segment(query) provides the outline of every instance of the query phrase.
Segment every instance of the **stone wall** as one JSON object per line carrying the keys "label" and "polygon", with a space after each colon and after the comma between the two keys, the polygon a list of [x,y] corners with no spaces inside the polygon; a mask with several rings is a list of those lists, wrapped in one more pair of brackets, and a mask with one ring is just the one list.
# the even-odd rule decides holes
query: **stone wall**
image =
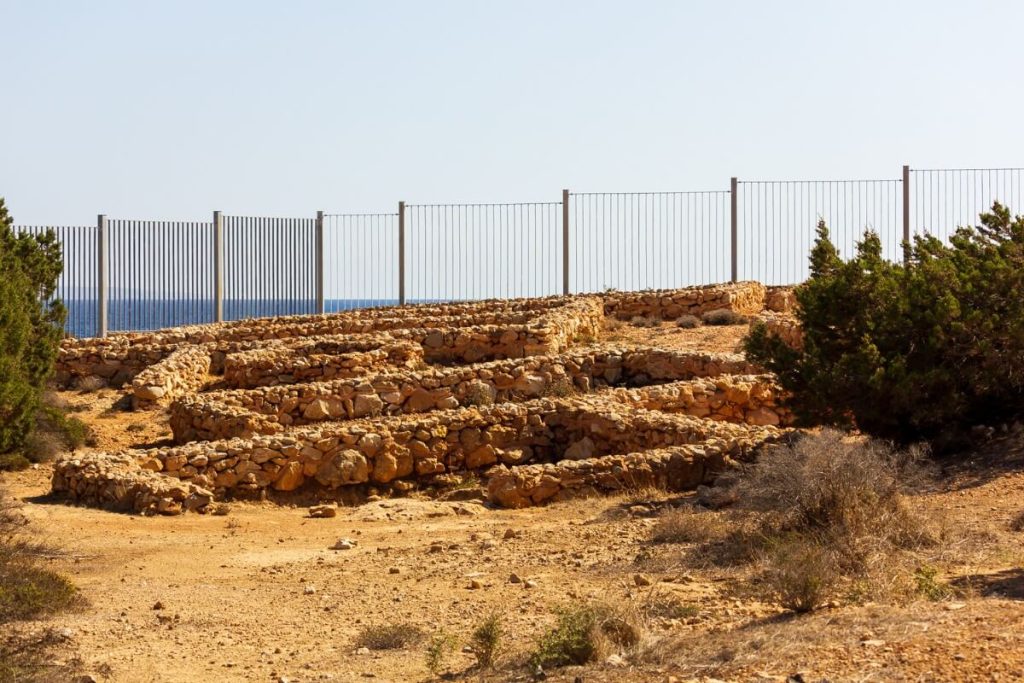
{"label": "stone wall", "polygon": [[224,362],[224,384],[237,389],[321,381],[359,376],[388,369],[414,369],[424,364],[423,346],[409,341],[397,341],[389,335],[373,335],[339,335],[316,337],[292,343],[276,342],[258,349],[228,355]]}
{"label": "stone wall", "polygon": [[786,344],[795,349],[801,349],[803,345],[803,334],[799,321],[794,315],[781,313],[765,312],[750,320],[751,330],[755,325],[763,324],[771,335],[777,336]]}
{"label": "stone wall", "polygon": [[[328,423],[294,429],[286,433],[137,451],[118,456],[96,453],[61,461],[54,473],[54,492],[69,492],[82,501],[102,490],[106,503],[138,507],[140,496],[151,494],[151,484],[136,485],[126,471],[135,466],[143,483],[152,481],[152,472],[192,485],[166,494],[176,501],[211,492],[218,498],[235,491],[249,493],[262,490],[293,491],[305,485],[328,490],[367,483],[390,484],[398,480],[423,481],[442,474],[485,469],[499,463],[508,466],[559,461],[563,459],[584,460],[644,450],[699,443],[716,457],[740,458],[760,444],[782,434],[777,428],[710,421],[690,416],[638,409],[601,397],[539,400],[422,414]],[[104,464],[113,456],[118,467]]]}
{"label": "stone wall", "polygon": [[335,419],[351,419],[380,414],[413,413],[577,391],[587,392],[602,386],[685,379],[732,373],[751,374],[759,369],[735,354],[710,354],[631,347],[607,346],[583,351],[446,368],[428,368],[420,371],[390,372],[318,383],[215,392],[184,397],[172,404],[170,422],[177,443],[277,433],[288,427]]}
{"label": "stone wall", "polygon": [[685,314],[699,316],[711,310],[726,309],[745,315],[760,313],[764,308],[766,289],[759,282],[747,281],[671,290],[651,290],[636,292],[611,292],[603,295],[606,314],[626,321],[637,316],[674,320]]}
{"label": "stone wall", "polygon": [[[436,315],[426,315],[427,309],[412,307],[397,309],[404,317],[385,317],[362,311],[326,316],[301,316],[178,328],[152,333],[124,333],[100,339],[69,339],[62,343],[56,366],[55,378],[58,386],[67,387],[86,379],[86,385],[128,382],[138,373],[186,345],[204,344],[214,349],[214,371],[219,370],[218,361],[227,355],[265,346],[268,341],[343,334],[387,333],[395,339],[420,344],[427,359],[433,361],[477,362],[489,358],[510,358],[559,352],[567,348],[579,337],[596,337],[603,319],[603,304],[597,297],[567,297],[560,299],[541,299],[535,309],[521,303],[520,308],[486,310],[474,313],[468,305],[435,306]],[[445,316],[442,311],[455,311]]]}
{"label": "stone wall", "polygon": [[617,402],[646,409],[674,413],[680,413],[709,419],[758,425],[785,426],[792,424],[795,416],[783,404],[783,393],[776,383],[772,375],[726,375],[718,377],[709,377],[633,389],[614,389],[611,394]]}
{"label": "stone wall", "polygon": [[131,389],[133,407],[137,409],[152,407],[160,403],[167,403],[180,397],[197,393],[207,382],[211,369],[211,350],[205,345],[183,347],[173,352],[163,360],[143,370],[133,379]]}
{"label": "stone wall", "polygon": [[549,502],[647,488],[675,491],[691,490],[702,484],[709,484],[728,467],[731,457],[719,446],[685,445],[585,460],[532,465],[510,468],[499,464],[487,472],[487,497],[490,502],[505,508],[522,508]]}
{"label": "stone wall", "polygon": [[53,491],[75,502],[118,511],[174,515],[189,510],[205,512],[213,499],[213,493],[196,485],[140,468],[137,458],[130,454],[88,453],[59,460],[55,463],[51,484]]}
{"label": "stone wall", "polygon": [[764,307],[766,311],[771,311],[781,313],[793,313],[797,304],[795,296],[795,286],[768,286],[767,290]]}

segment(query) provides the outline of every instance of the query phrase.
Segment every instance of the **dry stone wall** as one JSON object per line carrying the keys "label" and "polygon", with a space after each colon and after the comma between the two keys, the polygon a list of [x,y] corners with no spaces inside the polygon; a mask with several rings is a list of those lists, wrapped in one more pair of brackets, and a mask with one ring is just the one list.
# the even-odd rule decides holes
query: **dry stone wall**
{"label": "dry stone wall", "polygon": [[269,341],[343,334],[387,333],[395,339],[420,344],[428,360],[474,362],[490,358],[510,358],[558,352],[568,348],[578,337],[596,337],[603,318],[602,301],[595,297],[566,297],[561,299],[542,300],[543,308],[507,311],[496,309],[472,314],[463,304],[451,307],[455,314],[443,315],[444,307],[433,307],[437,315],[426,315],[415,307],[404,309],[404,317],[384,317],[350,313],[327,316],[301,316],[205,326],[183,327],[159,332],[119,334],[100,339],[66,339],[59,353],[55,376],[58,385],[66,387],[85,380],[86,384],[119,383],[130,380],[145,368],[158,362],[186,345],[213,345],[215,372],[225,355],[259,347]]}
{"label": "dry stone wall", "polygon": [[133,405],[136,409],[152,407],[160,402],[169,402],[177,398],[198,392],[208,380],[211,369],[211,350],[206,344],[197,346],[187,346],[172,353],[164,359],[140,372],[133,380],[131,389],[133,400]]}
{"label": "dry stone wall", "polygon": [[[636,409],[602,397],[547,399],[417,415],[328,423],[295,429],[287,433],[130,452],[119,457],[117,468],[106,467],[109,454],[94,454],[60,462],[52,484],[55,492],[69,492],[80,501],[96,495],[98,503],[138,507],[156,493],[150,485],[154,472],[188,486],[161,495],[198,510],[203,506],[184,503],[191,494],[200,497],[212,490],[214,499],[232,493],[266,490],[293,491],[307,484],[326,490],[367,483],[390,484],[398,480],[414,481],[462,471],[487,469],[496,464],[511,466],[568,459],[590,460],[607,455],[699,443],[716,457],[743,458],[752,449],[781,435],[778,428],[702,420],[691,416]],[[139,486],[125,486],[130,477],[124,471],[133,464],[141,474]],[[108,498],[121,492],[119,500]]]}
{"label": "dry stone wall", "polygon": [[172,404],[170,422],[176,443],[275,433],[292,426],[336,419],[354,419],[373,415],[420,412],[577,391],[587,392],[602,386],[644,383],[759,371],[756,367],[735,354],[710,354],[631,347],[609,346],[583,351],[446,368],[429,368],[421,371],[391,372],[317,383],[215,392],[184,397]]}
{"label": "dry stone wall", "polygon": [[771,375],[725,375],[718,377],[710,377],[633,389],[615,389],[612,393],[617,402],[650,410],[685,414],[703,418],[756,425],[786,426],[793,423],[794,417],[791,411],[783,405],[784,395]]}
{"label": "dry stone wall", "polygon": [[628,490],[651,488],[674,491],[693,489],[702,484],[709,484],[730,465],[730,455],[717,445],[685,445],[585,460],[531,465],[509,468],[503,465],[496,466],[487,472],[487,497],[494,504],[508,508],[520,508],[579,497],[588,497]]}
{"label": "dry stone wall", "polygon": [[751,329],[758,325],[764,325],[770,335],[776,336],[789,346],[795,349],[801,349],[803,345],[803,333],[798,319],[792,314],[765,312],[753,318],[750,322]]}
{"label": "dry stone wall", "polygon": [[224,384],[237,388],[247,388],[322,381],[338,378],[354,377],[389,369],[412,369],[424,365],[423,347],[413,342],[396,340],[388,335],[334,335],[313,338],[290,344],[281,342],[258,349],[228,355],[224,362]]}
{"label": "dry stone wall", "polygon": [[745,315],[758,313],[764,309],[766,290],[759,282],[748,281],[672,290],[650,290],[638,292],[611,292],[604,295],[605,313],[626,321],[637,316],[673,320],[685,314],[699,316],[711,310],[726,309]]}

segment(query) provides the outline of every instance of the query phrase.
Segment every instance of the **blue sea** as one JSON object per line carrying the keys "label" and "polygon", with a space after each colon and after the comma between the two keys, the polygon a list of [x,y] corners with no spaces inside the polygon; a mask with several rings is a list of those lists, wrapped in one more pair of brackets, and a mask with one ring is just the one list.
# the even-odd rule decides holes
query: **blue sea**
{"label": "blue sea", "polygon": [[[214,321],[214,300],[175,300],[171,299],[131,300],[111,299],[108,304],[108,328],[109,332],[122,331],[144,331],[184,325],[210,323]],[[315,313],[316,303],[311,300],[224,300],[224,320],[236,320],[246,318],[309,314]],[[68,334],[75,337],[95,337],[97,330],[97,300],[74,299],[63,301],[68,313],[65,327]],[[397,299],[329,299],[324,302],[327,313],[363,308],[398,305]],[[408,303],[429,303],[427,300]]]}

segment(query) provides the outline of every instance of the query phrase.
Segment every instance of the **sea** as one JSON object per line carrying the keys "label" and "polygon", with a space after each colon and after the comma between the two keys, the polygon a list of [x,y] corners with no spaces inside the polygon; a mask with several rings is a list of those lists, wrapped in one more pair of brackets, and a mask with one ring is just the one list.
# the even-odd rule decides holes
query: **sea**
{"label": "sea", "polygon": [[[111,299],[108,304],[108,331],[145,331],[185,325],[211,323],[215,320],[213,299],[205,300],[157,299],[125,300]],[[249,318],[309,314],[315,313],[316,302],[311,300],[224,300],[223,307],[225,321]],[[68,335],[79,338],[97,336],[97,300],[73,299],[63,301],[68,313],[65,328]],[[324,312],[331,313],[362,308],[398,305],[398,299],[326,299]],[[407,303],[438,303],[440,300],[415,300]]]}

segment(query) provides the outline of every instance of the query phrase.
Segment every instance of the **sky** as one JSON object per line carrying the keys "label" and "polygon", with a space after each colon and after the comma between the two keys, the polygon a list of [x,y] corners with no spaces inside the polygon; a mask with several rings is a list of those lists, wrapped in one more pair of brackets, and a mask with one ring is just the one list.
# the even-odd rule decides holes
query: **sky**
{"label": "sky", "polygon": [[92,224],[99,212],[115,217],[202,220],[216,210],[242,215],[311,216],[317,212],[393,212],[399,199],[412,203],[558,201],[562,191],[727,190],[730,176],[751,179],[897,178],[903,163],[918,168],[1024,166],[1021,29],[1024,2],[846,2],[495,1],[345,2],[0,0],[0,100],[0,190],[18,224]]}

